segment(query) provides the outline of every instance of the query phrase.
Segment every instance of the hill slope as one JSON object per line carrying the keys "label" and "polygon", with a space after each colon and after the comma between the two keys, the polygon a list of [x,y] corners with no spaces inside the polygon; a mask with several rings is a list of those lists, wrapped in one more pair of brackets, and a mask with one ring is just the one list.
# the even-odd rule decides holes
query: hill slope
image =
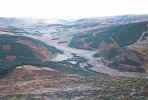
{"label": "hill slope", "polygon": [[32,20],[12,18],[0,18],[0,80],[0,100],[62,100],[132,100],[147,100],[148,92],[147,86],[148,82],[147,78],[148,74],[148,51],[148,31],[147,33],[148,15],[136,16],[126,15],[124,16],[115,16],[110,17],[81,19],[76,21],[64,21],[60,23],[48,23],[41,20]]}
{"label": "hill slope", "polygon": [[85,77],[81,77],[67,73],[63,73],[56,70],[51,69],[47,68],[38,68],[35,66],[31,66],[27,65],[29,66],[20,66],[6,77],[1,79],[0,82],[0,100],[13,100],[11,99],[20,100],[59,100],[57,99],[64,100],[130,100],[146,100],[147,88],[145,88],[148,81],[147,79],[137,78],[117,77],[112,77],[106,76],[100,75],[102,76]]}
{"label": "hill slope", "polygon": [[44,43],[34,39],[22,36],[3,35],[0,35],[0,76],[13,69],[17,66],[19,65],[28,64],[32,64],[41,63],[47,61],[48,61],[54,57],[57,53],[61,53],[63,52],[51,46],[45,45]]}
{"label": "hill slope", "polygon": [[72,40],[69,45],[71,47],[83,49],[97,49],[102,41],[105,41],[107,43],[113,43],[114,41],[121,47],[135,43],[140,37],[144,31],[145,32],[147,29],[147,25],[148,23],[146,22],[140,22],[138,23],[133,23],[121,25],[106,27],[108,28],[98,29],[92,30],[88,32],[87,31],[84,33],[75,35],[72,39]]}

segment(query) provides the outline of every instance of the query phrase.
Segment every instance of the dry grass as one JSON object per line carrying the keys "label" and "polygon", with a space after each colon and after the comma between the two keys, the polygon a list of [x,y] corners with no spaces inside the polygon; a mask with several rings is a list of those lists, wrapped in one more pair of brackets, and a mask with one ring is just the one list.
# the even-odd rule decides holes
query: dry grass
{"label": "dry grass", "polygon": [[16,56],[9,55],[5,57],[6,60],[13,61],[16,59]]}
{"label": "dry grass", "polygon": [[3,50],[7,51],[11,50],[11,46],[8,44],[2,46]]}
{"label": "dry grass", "polygon": [[19,40],[18,43],[20,43],[30,47],[34,53],[36,57],[42,61],[47,61],[52,58],[52,54],[51,51],[47,50],[49,49],[43,46],[37,45],[32,42],[28,40]]}

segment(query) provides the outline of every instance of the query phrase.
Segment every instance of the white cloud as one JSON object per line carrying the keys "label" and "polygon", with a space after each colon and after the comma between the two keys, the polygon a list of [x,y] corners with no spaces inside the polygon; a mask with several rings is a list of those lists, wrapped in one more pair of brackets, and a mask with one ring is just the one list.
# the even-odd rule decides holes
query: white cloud
{"label": "white cloud", "polygon": [[109,16],[113,15],[132,14],[147,14],[148,12],[148,6],[147,8],[148,1],[146,0],[1,0],[0,5],[0,17],[24,17],[43,18],[69,18],[86,17],[90,17]]}

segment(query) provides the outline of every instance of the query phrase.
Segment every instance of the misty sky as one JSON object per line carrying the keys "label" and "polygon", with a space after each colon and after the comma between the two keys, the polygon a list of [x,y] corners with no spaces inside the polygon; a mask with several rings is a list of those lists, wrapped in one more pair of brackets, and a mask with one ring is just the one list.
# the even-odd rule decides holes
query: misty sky
{"label": "misty sky", "polygon": [[148,14],[148,0],[1,0],[0,3],[0,17],[22,17],[41,18],[49,18],[47,19],[58,18],[63,19],[70,18],[76,18],[91,17],[110,16],[116,15],[133,14]]}

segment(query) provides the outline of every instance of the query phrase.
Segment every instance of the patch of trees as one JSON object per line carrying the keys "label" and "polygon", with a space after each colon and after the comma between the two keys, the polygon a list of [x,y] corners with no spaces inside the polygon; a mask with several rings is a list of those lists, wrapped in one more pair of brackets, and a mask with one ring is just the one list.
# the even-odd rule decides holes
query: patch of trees
{"label": "patch of trees", "polygon": [[[0,77],[1,77],[5,75],[10,72],[18,66],[23,65],[35,65],[40,66],[45,65],[47,64],[41,61],[35,56],[33,51],[32,50],[32,49],[27,46],[16,42],[18,38],[21,39],[25,39],[30,40],[35,43],[39,45],[42,45],[48,48],[53,54],[56,53],[61,53],[63,52],[59,50],[54,47],[50,46],[47,45],[42,42],[41,41],[26,37],[22,36],[18,36],[6,35],[0,35]],[[15,56],[16,58],[12,60],[10,60],[6,59],[6,56]],[[9,45],[11,48],[8,50],[3,49],[4,44],[5,45]]]}
{"label": "patch of trees", "polygon": [[[102,32],[98,32],[98,33],[96,32],[94,36],[94,33],[89,32],[82,34],[78,34],[73,37],[69,45],[71,47],[78,48],[82,49],[82,47],[82,44],[83,46],[85,42],[86,43],[92,42],[90,46],[90,47],[94,49],[98,48],[99,44],[104,40],[106,42],[111,43],[113,42],[112,39],[116,41],[120,47],[121,47],[132,44],[137,41],[143,32],[147,30],[147,22],[142,22],[138,23],[134,23],[122,25],[116,26],[112,26],[108,28],[107,29],[106,31]],[[85,41],[80,41],[82,39]],[[87,48],[83,48],[84,49],[88,49]]]}

